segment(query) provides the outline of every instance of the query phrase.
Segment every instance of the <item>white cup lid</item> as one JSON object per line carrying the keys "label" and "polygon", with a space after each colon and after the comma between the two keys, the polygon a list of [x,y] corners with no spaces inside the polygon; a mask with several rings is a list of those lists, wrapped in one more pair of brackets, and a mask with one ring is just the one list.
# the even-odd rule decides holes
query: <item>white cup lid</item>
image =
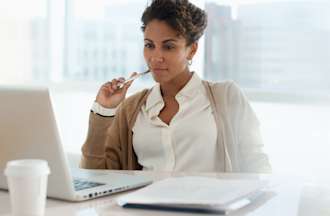
{"label": "white cup lid", "polygon": [[4,172],[6,176],[34,176],[47,175],[51,172],[50,171],[47,161],[43,160],[35,159],[25,159],[21,160],[15,160],[7,162],[6,168]]}

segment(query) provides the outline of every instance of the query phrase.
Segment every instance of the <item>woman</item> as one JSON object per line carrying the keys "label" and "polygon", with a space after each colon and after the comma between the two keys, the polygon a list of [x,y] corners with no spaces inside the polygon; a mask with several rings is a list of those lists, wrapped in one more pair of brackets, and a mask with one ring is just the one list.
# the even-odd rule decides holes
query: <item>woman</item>
{"label": "woman", "polygon": [[224,172],[270,172],[270,167],[267,156],[262,152],[258,121],[246,98],[234,82],[229,81],[218,83],[211,83],[200,79],[196,73],[190,71],[189,67],[198,48],[198,39],[202,36],[207,23],[206,13],[186,0],[154,0],[145,10],[142,17],[144,38],[144,57],[153,77],[157,84],[153,88],[144,90],[125,99],[126,92],[132,82],[128,82],[123,88],[118,87],[124,82],[123,78],[115,79],[103,85],[100,89],[90,115],[89,129],[87,139],[82,148],[82,155],[81,167],[95,169],[118,169],[133,170],[137,169],[167,171]]}

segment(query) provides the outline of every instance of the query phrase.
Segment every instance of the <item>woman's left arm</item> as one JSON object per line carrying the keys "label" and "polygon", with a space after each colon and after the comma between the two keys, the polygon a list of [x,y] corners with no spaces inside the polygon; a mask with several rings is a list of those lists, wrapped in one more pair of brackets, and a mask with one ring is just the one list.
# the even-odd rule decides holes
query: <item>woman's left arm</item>
{"label": "woman's left arm", "polygon": [[238,146],[240,166],[240,172],[250,172],[265,173],[271,172],[271,166],[269,162],[268,156],[264,153],[263,148],[264,146],[262,140],[260,129],[260,125],[259,121],[246,96],[236,84],[233,81],[229,90],[229,96],[231,119],[233,124],[233,128],[236,135],[236,141]]}

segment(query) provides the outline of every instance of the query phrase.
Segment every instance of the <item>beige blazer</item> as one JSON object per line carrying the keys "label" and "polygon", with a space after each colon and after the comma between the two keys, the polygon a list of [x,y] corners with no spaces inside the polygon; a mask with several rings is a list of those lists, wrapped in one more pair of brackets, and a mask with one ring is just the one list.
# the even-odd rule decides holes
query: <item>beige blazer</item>
{"label": "beige blazer", "polygon": [[[232,81],[228,81],[213,83],[203,80],[203,84],[206,89],[211,105],[213,111],[218,132],[217,144],[220,158],[219,162],[221,167],[224,172],[271,172],[271,167],[267,156],[263,151],[263,143],[260,135],[259,122],[247,99],[237,85]],[[142,169],[141,165],[137,163],[137,157],[134,152],[132,140],[133,136],[132,130],[137,116],[142,106],[145,102],[150,92],[148,88],[129,97],[122,102],[117,111],[115,117],[104,117],[90,112],[88,135],[82,149],[82,157],[80,167],[90,169],[111,169],[134,170]],[[203,154],[195,160],[203,159]]]}

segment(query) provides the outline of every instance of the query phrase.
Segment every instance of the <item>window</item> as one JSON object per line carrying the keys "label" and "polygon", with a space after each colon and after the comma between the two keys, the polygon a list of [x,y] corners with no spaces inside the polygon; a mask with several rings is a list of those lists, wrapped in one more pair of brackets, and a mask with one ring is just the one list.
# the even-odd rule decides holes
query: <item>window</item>
{"label": "window", "polygon": [[[329,168],[330,142],[330,62],[330,13],[330,2],[318,0],[195,0],[191,1],[204,9],[208,12],[208,26],[205,35],[199,42],[199,51],[193,62],[193,69],[203,78],[215,81],[230,79],[235,80],[247,94],[260,120],[266,150],[269,154],[275,172],[316,172],[320,173]],[[86,136],[89,110],[100,84],[115,77],[127,76],[134,71],[144,71],[146,67],[142,54],[143,44],[143,35],[140,29],[141,24],[140,17],[149,0],[31,0],[27,2],[20,2],[13,0],[0,3],[0,84],[42,83],[51,87],[61,134],[67,151],[78,152]],[[153,85],[151,77],[142,77],[131,87],[131,92]]]}
{"label": "window", "polygon": [[104,81],[121,76],[127,77],[133,71],[141,71],[145,70],[145,66],[142,53],[143,43],[143,36],[140,28],[140,17],[146,4],[141,1],[117,1],[101,0],[97,1],[83,0],[69,0],[66,34],[67,44],[67,60],[66,69],[63,78],[65,80],[98,81]]}
{"label": "window", "polygon": [[209,17],[209,23],[205,43],[205,77],[212,80],[233,79],[243,88],[250,98],[260,120],[262,132],[266,149],[270,156],[275,172],[292,173],[292,169],[297,173],[320,173],[329,168],[330,140],[330,114],[329,110],[330,82],[329,70],[330,42],[329,14],[327,12],[330,8],[330,3],[326,1],[260,0],[256,1],[234,1],[226,5],[221,1],[206,1],[206,7]]}
{"label": "window", "polygon": [[224,79],[235,79],[242,87],[263,91],[282,92],[290,94],[297,93],[310,95],[314,93],[322,94],[330,91],[330,77],[327,73],[330,69],[330,64],[327,60],[330,56],[330,30],[328,21],[330,16],[327,12],[330,7],[330,3],[323,1],[306,1],[297,3],[291,0],[283,1],[235,1],[236,3],[230,6],[209,2],[205,3],[209,18],[209,27],[206,35],[205,72],[205,77],[213,80]]}
{"label": "window", "polygon": [[47,0],[32,0],[28,2],[22,2],[17,0],[0,2],[0,57],[1,61],[0,68],[1,73],[0,80],[0,84],[10,83],[23,82],[46,80],[50,79],[50,74],[46,72],[49,70],[49,33],[48,29],[49,23],[48,9]]}

